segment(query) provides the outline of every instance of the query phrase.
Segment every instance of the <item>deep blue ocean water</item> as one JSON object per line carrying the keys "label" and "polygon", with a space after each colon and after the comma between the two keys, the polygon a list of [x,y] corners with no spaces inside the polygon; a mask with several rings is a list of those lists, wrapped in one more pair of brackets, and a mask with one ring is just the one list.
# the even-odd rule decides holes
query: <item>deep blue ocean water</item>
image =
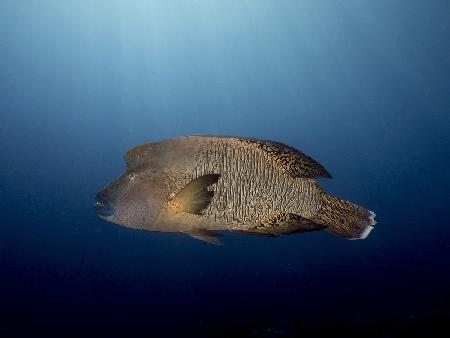
{"label": "deep blue ocean water", "polygon": [[[158,0],[150,1],[0,0],[0,335],[7,337],[16,335],[67,334],[107,336],[122,335],[220,337],[276,337],[313,336],[328,332],[332,335],[389,337],[445,327],[450,317],[450,178],[450,2],[443,0],[349,1],[321,0]],[[223,134],[272,139],[296,147],[322,163],[335,179],[319,181],[327,191],[377,212],[377,227],[365,241],[350,241],[322,232],[267,238],[227,233],[222,239],[224,246],[214,247],[184,235],[133,231],[102,221],[93,213],[92,204],[96,192],[124,170],[123,154],[134,145],[187,134]]]}

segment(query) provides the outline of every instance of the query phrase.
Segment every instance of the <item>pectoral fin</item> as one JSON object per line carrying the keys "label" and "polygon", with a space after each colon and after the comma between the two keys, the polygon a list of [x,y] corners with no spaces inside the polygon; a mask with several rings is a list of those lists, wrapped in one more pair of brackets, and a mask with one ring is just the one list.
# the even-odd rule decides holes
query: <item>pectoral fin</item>
{"label": "pectoral fin", "polygon": [[208,174],[197,178],[188,183],[174,198],[169,204],[177,212],[181,212],[179,211],[200,215],[201,211],[207,208],[214,196],[214,191],[206,189],[211,185],[217,183],[221,175],[219,174]]}
{"label": "pectoral fin", "polygon": [[221,235],[204,229],[196,229],[194,230],[184,231],[184,233],[196,239],[215,245],[221,245],[221,241],[217,238],[222,236]]}

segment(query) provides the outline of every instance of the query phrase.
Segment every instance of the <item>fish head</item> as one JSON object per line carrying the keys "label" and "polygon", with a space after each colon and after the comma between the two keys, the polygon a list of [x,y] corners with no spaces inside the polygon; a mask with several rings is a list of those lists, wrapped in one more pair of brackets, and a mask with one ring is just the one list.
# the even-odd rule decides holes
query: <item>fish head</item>
{"label": "fish head", "polygon": [[110,183],[96,194],[94,209],[98,216],[107,221],[130,228],[151,230],[151,227],[158,218],[163,200],[164,192],[164,186],[160,177],[151,166],[145,165],[131,165],[127,160],[127,167],[124,173]]}

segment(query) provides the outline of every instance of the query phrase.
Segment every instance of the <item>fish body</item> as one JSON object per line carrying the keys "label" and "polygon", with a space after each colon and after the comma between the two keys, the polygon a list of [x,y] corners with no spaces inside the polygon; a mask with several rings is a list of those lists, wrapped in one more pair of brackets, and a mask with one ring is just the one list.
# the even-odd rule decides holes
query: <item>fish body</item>
{"label": "fish body", "polygon": [[131,228],[168,232],[184,232],[196,238],[217,244],[217,236],[212,230],[223,230],[244,232],[271,236],[324,229],[350,239],[365,238],[374,224],[374,214],[366,209],[327,194],[318,184],[317,177],[332,178],[322,165],[298,150],[277,142],[247,138],[218,136],[186,136],[137,146],[129,150],[125,156],[127,167],[125,173],[97,194],[96,208],[104,219]]}

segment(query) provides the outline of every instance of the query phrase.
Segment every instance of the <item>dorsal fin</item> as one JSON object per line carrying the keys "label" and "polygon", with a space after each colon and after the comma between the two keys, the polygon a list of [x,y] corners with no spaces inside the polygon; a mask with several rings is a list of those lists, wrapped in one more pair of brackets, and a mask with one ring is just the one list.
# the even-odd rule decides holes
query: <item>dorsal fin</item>
{"label": "dorsal fin", "polygon": [[211,185],[217,183],[217,182],[221,175],[219,174],[208,174],[199,177],[191,181],[184,187],[178,193],[168,204],[176,212],[184,212],[194,214],[201,214],[201,211],[207,208],[211,201],[214,195],[214,191],[206,190]]}
{"label": "dorsal fin", "polygon": [[273,161],[278,169],[286,173],[292,177],[307,178],[315,178],[320,177],[333,178],[322,165],[310,157],[295,149],[282,143],[271,141],[251,139],[247,139],[241,138],[240,141],[246,144],[254,147],[262,151],[269,159]]}

